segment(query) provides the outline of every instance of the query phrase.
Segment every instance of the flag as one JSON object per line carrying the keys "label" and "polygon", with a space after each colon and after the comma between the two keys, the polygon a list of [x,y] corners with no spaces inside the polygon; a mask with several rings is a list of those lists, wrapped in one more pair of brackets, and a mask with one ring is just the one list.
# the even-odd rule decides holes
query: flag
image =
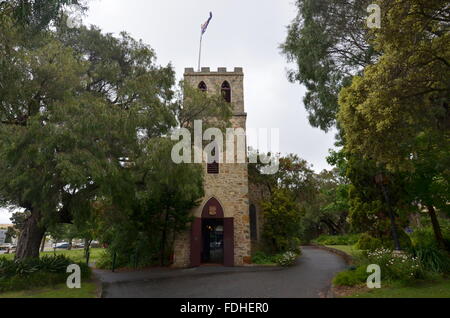
{"label": "flag", "polygon": [[208,26],[212,18],[212,12],[210,12],[210,15],[208,19],[201,27],[202,35],[206,32]]}

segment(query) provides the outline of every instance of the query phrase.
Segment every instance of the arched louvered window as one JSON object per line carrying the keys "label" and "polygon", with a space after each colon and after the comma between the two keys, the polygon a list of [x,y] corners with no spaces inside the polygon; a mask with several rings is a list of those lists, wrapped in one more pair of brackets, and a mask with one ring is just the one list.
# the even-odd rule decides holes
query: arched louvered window
{"label": "arched louvered window", "polygon": [[204,81],[201,81],[198,86],[198,87],[201,91],[206,92],[207,90],[207,86]]}
{"label": "arched louvered window", "polygon": [[221,90],[222,95],[226,102],[231,103],[231,87],[228,81],[224,81],[222,85]]}
{"label": "arched louvered window", "polygon": [[207,165],[207,173],[210,174],[219,174],[219,153],[217,150],[217,145],[213,150],[211,154],[209,154],[209,159]]}
{"label": "arched louvered window", "polygon": [[250,220],[250,236],[252,241],[256,241],[257,239],[257,219],[256,208],[254,204],[252,204],[251,203],[249,212]]}

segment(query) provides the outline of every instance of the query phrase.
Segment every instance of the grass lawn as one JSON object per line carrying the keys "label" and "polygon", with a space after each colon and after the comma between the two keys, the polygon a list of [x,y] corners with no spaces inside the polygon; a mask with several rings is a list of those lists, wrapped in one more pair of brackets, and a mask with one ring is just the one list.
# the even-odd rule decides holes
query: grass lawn
{"label": "grass lawn", "polygon": [[43,288],[31,290],[10,292],[4,293],[0,293],[0,298],[97,298],[97,287],[95,283],[90,282],[86,282],[81,284],[81,289],[69,289],[65,284],[61,284],[53,287]]}
{"label": "grass lawn", "polygon": [[356,249],[354,246],[350,245],[326,245],[326,247],[333,248],[344,252],[352,256],[357,256],[360,252],[361,254],[361,250]]}
{"label": "grass lawn", "polygon": [[[55,254],[57,255],[64,255],[72,259],[73,261],[78,262],[85,262],[84,251],[83,249],[77,249],[75,250],[58,250],[57,249],[55,253],[53,251],[49,252],[44,252],[40,253],[41,256],[45,255],[49,255],[51,256]],[[103,248],[91,248],[90,251],[90,262],[96,262],[96,261],[100,256],[104,250]],[[14,254],[2,254],[4,255],[0,255],[0,258],[4,257],[8,259],[12,259],[14,258]]]}
{"label": "grass lawn", "polygon": [[418,283],[417,285],[413,286],[404,287],[400,286],[387,286],[380,289],[375,289],[367,291],[362,292],[358,292],[348,297],[355,298],[450,298],[450,280],[442,280],[444,281]]}

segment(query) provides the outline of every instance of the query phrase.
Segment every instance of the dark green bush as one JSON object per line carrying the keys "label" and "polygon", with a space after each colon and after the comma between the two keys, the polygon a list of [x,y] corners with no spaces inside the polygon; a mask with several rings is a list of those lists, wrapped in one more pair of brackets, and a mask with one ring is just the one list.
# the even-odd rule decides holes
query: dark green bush
{"label": "dark green bush", "polygon": [[369,275],[366,271],[367,266],[360,266],[355,269],[348,270],[338,273],[333,280],[333,284],[336,286],[353,286],[361,284],[366,282]]}
{"label": "dark green bush", "polygon": [[[372,251],[376,249],[381,248],[395,249],[395,245],[393,240],[391,236],[388,236],[380,238],[374,237],[367,233],[362,233],[356,245],[356,248],[362,250],[367,250]],[[402,250],[409,250],[412,246],[411,240],[409,236],[406,232],[402,230],[398,230],[397,232],[399,239],[400,246]]]}
{"label": "dark green bush", "polygon": [[359,240],[360,234],[348,234],[346,235],[334,235],[336,236],[328,235],[322,235],[317,238],[314,242],[325,245],[354,245]]}
{"label": "dark green bush", "polygon": [[262,264],[260,265],[268,264],[272,264],[277,263],[277,255],[269,255],[261,251],[259,251],[255,253],[252,258],[252,263],[257,264]]}
{"label": "dark green bush", "polygon": [[263,265],[272,264],[277,264],[281,266],[291,266],[295,264],[297,259],[301,254],[301,249],[297,247],[297,249],[283,253],[273,255],[267,254],[261,251],[256,252],[252,257],[252,263],[257,264]]}
{"label": "dark green bush", "polygon": [[412,252],[414,256],[418,258],[420,262],[426,271],[429,271],[435,273],[450,273],[450,256],[446,251],[442,250],[437,247],[433,245],[419,245],[412,248]]}
{"label": "dark green bush", "polygon": [[[438,247],[438,243],[437,243],[433,229],[431,226],[427,226],[427,227],[415,229],[410,236],[412,243],[414,247],[419,246],[431,246]],[[442,234],[448,246],[450,246],[450,229],[444,228],[446,227],[441,226]],[[445,223],[442,219],[440,223]]]}
{"label": "dark green bush", "polygon": [[91,274],[90,268],[84,263],[75,263],[70,259],[62,255],[56,256],[46,256],[39,258],[26,260],[21,262],[0,258],[0,292],[28,289],[39,287],[57,285],[55,284],[65,283],[68,276],[66,272],[68,266],[72,264],[76,264],[80,266],[82,279],[89,279]]}
{"label": "dark green bush", "polygon": [[[123,250],[116,252],[115,268],[141,268],[155,266],[159,266],[160,264],[159,254],[154,251],[149,251],[145,252],[141,250],[137,250],[124,252]],[[100,255],[96,263],[96,268],[103,269],[112,269],[113,258],[114,252],[111,248],[108,248]],[[168,250],[165,257],[168,260],[170,256],[170,251]]]}
{"label": "dark green bush", "polygon": [[[398,232],[400,246],[402,250],[409,250],[413,247],[412,242],[410,236],[403,230],[398,229],[397,234]],[[390,236],[383,239],[383,246],[388,248],[395,249],[395,245],[393,240]]]}
{"label": "dark green bush", "polygon": [[375,238],[371,236],[367,233],[362,233],[356,245],[356,248],[362,250],[375,250],[383,246],[381,239]]}

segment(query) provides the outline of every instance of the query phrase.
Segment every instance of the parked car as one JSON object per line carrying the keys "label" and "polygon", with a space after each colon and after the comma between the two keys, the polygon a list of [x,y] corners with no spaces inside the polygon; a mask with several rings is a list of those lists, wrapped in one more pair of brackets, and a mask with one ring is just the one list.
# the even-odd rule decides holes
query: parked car
{"label": "parked car", "polygon": [[78,248],[80,249],[85,247],[85,244],[83,243],[73,243],[72,247],[74,248]]}
{"label": "parked car", "polygon": [[0,254],[8,254],[15,253],[17,247],[12,244],[8,243],[0,246]]}
{"label": "parked car", "polygon": [[102,246],[99,242],[94,240],[93,242],[92,240],[90,247],[93,248],[101,248]]}
{"label": "parked car", "polygon": [[69,243],[58,243],[54,245],[54,248],[57,249],[68,249],[70,245]]}

